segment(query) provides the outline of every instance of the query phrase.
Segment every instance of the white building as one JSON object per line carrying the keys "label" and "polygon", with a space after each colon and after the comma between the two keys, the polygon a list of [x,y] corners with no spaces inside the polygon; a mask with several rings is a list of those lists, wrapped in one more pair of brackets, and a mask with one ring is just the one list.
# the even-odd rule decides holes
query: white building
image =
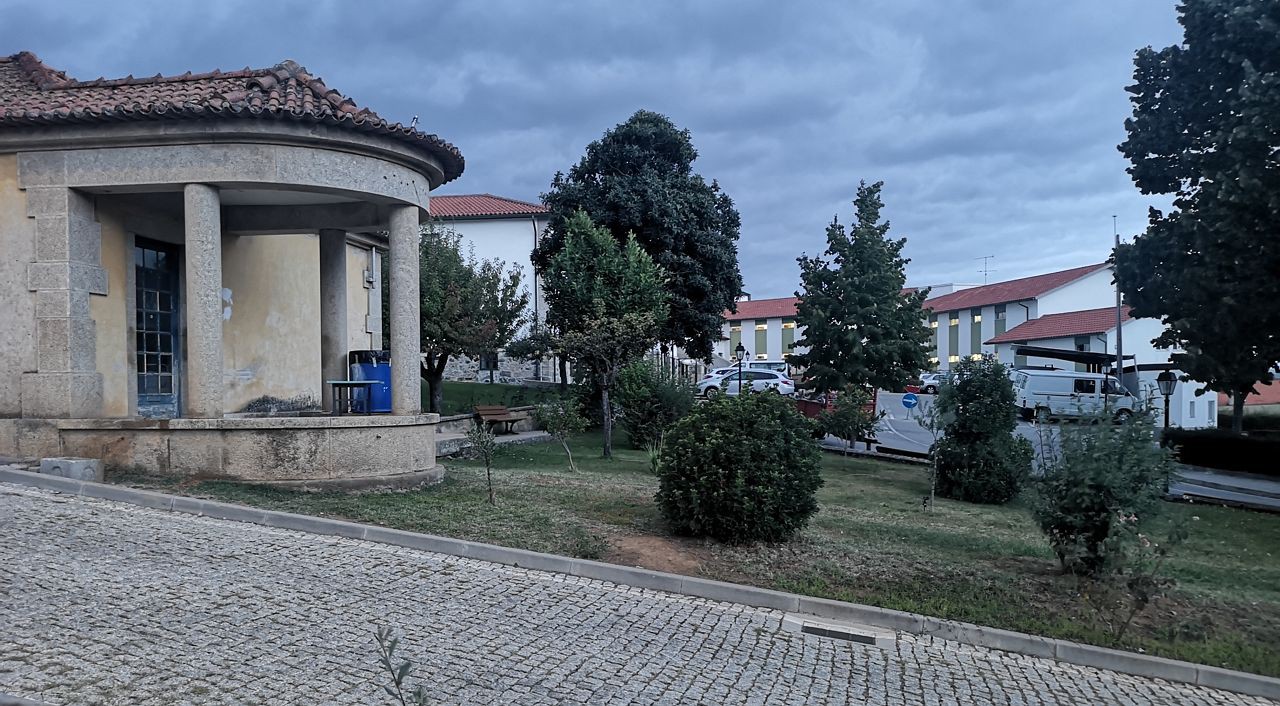
{"label": "white building", "polygon": [[[545,321],[545,307],[539,280],[535,274],[531,257],[539,239],[549,224],[550,216],[546,207],[538,204],[485,194],[468,195],[433,195],[429,208],[433,220],[461,235],[465,244],[473,248],[477,259],[499,259],[522,268],[522,281],[530,295],[530,304],[538,322]],[[464,357],[449,361],[445,374],[446,379],[513,382],[526,379],[558,380],[558,368],[552,361],[530,362],[509,358],[500,350],[475,360]]]}
{"label": "white building", "polygon": [[798,298],[793,297],[757,300],[743,299],[736,303],[737,312],[724,312],[725,321],[722,327],[722,340],[715,346],[714,353],[720,364],[737,360],[736,349],[740,343],[746,350],[745,357],[749,359],[766,360],[783,360],[786,354],[805,352],[805,348],[795,348],[793,344],[803,336],[803,329],[798,329],[795,321]]}

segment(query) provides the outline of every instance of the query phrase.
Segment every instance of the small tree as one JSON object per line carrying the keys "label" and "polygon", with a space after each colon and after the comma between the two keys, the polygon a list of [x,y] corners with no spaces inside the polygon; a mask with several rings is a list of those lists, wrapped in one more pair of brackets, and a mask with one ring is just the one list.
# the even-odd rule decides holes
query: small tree
{"label": "small tree", "polygon": [[623,367],[654,347],[657,340],[659,326],[667,311],[666,275],[632,238],[620,247],[607,231],[594,225],[584,213],[578,212],[566,222],[563,248],[551,259],[544,273],[543,286],[547,303],[559,326],[558,348],[574,363],[576,370],[587,374],[600,390],[603,421],[603,456],[612,458],[612,419],[610,394]]}
{"label": "small tree", "polygon": [[466,438],[470,446],[470,454],[484,463],[488,488],[488,502],[492,505],[496,505],[496,501],[492,475],[493,463],[498,451],[498,443],[495,435],[482,420],[476,420],[475,424],[466,432]]}
{"label": "small tree", "polygon": [[576,473],[577,469],[573,459],[569,443],[572,436],[585,430],[587,426],[587,421],[579,412],[577,402],[561,399],[539,405],[535,411],[535,417],[552,438],[561,444],[566,454],[570,470]]}
{"label": "small tree", "polygon": [[670,372],[648,360],[640,360],[627,365],[619,375],[616,398],[621,411],[621,423],[627,431],[632,448],[659,448],[667,429],[693,407],[695,395],[693,387]]}
{"label": "small tree", "polygon": [[952,382],[944,385],[935,402],[937,413],[946,420],[942,437],[933,444],[930,451],[936,465],[936,486],[939,495],[970,502],[1002,504],[1016,496],[1030,471],[1033,452],[1030,441],[1015,434],[1017,414],[1013,389],[1005,366],[991,356],[975,360],[963,360],[955,366]]}
{"label": "small tree", "polygon": [[884,416],[884,412],[870,409],[871,396],[863,388],[850,386],[840,393],[836,400],[833,410],[823,413],[819,421],[824,431],[845,441],[844,454],[848,454],[853,443],[871,437],[880,419]]}
{"label": "small tree", "polygon": [[798,413],[789,399],[775,394],[747,393],[734,397],[723,396],[698,405],[668,432],[660,460],[660,488],[655,498],[662,513],[676,532],[734,543],[786,540],[805,525],[818,508],[814,494],[823,482],[820,473],[821,452],[813,436],[814,424]]}
{"label": "small tree", "polygon": [[510,342],[523,323],[529,295],[522,287],[520,268],[513,266],[508,270],[501,260],[478,260],[464,251],[460,234],[436,224],[429,224],[422,229],[420,237],[420,276],[422,375],[429,385],[429,411],[439,413],[443,394],[443,374],[450,358],[459,355],[475,357],[498,350]]}
{"label": "small tree", "polygon": [[926,326],[922,305],[928,290],[905,292],[905,265],[910,261],[900,255],[906,239],[888,239],[889,222],[881,222],[881,181],[868,186],[864,181],[857,190],[855,224],[850,232],[835,219],[827,229],[827,247],[823,257],[800,256],[801,289],[798,293],[797,326],[805,328],[803,337],[795,343],[796,347],[808,347],[806,352],[789,356],[789,362],[806,370],[806,388],[823,392],[852,386],[898,389],[915,373],[928,367],[930,330]]}

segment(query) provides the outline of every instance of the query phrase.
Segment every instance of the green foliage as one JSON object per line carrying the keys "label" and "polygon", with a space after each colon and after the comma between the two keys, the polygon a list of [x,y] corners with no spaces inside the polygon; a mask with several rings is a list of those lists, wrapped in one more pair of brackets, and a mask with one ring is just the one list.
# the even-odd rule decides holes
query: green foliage
{"label": "green foliage", "polygon": [[577,212],[565,222],[563,246],[543,270],[543,288],[551,319],[557,320],[558,350],[572,362],[578,372],[587,374],[601,392],[605,457],[612,455],[612,409],[609,395],[622,368],[652,348],[656,344],[660,324],[668,314],[667,274],[641,248],[633,237],[620,247],[608,231],[593,224],[584,212]]}
{"label": "green foliage", "polygon": [[836,219],[827,227],[827,249],[822,257],[798,257],[801,270],[801,288],[797,310],[797,326],[805,328],[803,337],[795,342],[796,347],[808,347],[807,352],[790,356],[791,363],[806,370],[805,388],[824,392],[849,386],[900,389],[915,373],[928,367],[930,331],[922,305],[928,290],[903,293],[905,281],[904,267],[910,261],[900,255],[906,239],[888,239],[889,222],[881,222],[881,181],[871,185],[861,182],[855,201],[855,224],[849,233]]}
{"label": "green foliage", "polygon": [[1096,575],[1118,570],[1125,562],[1131,518],[1145,519],[1155,510],[1167,487],[1170,464],[1169,454],[1154,443],[1155,426],[1149,415],[1143,412],[1117,424],[1100,418],[1058,428],[1057,443],[1041,443],[1040,476],[1032,482],[1031,510],[1065,571],[1082,575]]}
{"label": "green foliage", "polygon": [[824,432],[846,441],[846,453],[851,444],[859,440],[871,438],[878,422],[884,416],[884,412],[870,410],[871,395],[863,388],[849,386],[845,388],[837,397],[833,410],[824,412],[818,420]]}
{"label": "green foliage", "polygon": [[476,421],[466,434],[466,438],[469,444],[469,452],[471,456],[482,461],[485,465],[488,490],[488,502],[492,505],[496,505],[496,501],[492,477],[492,467],[499,448],[496,437],[486,424],[479,420]]}
{"label": "green foliage", "polygon": [[569,442],[573,435],[580,433],[587,428],[587,420],[580,414],[578,402],[571,400],[562,399],[539,405],[535,410],[535,418],[543,427],[545,431],[563,447],[567,458],[570,470],[576,472],[577,468],[574,462]]}
{"label": "green foliage", "polygon": [[625,367],[619,375],[616,392],[614,397],[621,411],[621,424],[628,433],[632,448],[640,449],[656,445],[660,446],[666,431],[673,423],[688,413],[694,404],[695,392],[692,386],[648,360],[638,360]]}
{"label": "green foliage", "polygon": [[380,663],[388,673],[391,683],[383,685],[383,690],[402,706],[427,706],[432,703],[424,686],[420,683],[406,694],[406,680],[415,665],[409,660],[395,661],[395,652],[399,644],[399,637],[393,637],[391,629],[387,627],[379,627],[374,635]]}
{"label": "green foliage", "polygon": [[821,452],[812,436],[814,425],[795,410],[791,401],[779,395],[747,393],[736,397],[722,397],[700,404],[670,429],[665,440],[659,471],[660,484],[656,499],[662,513],[677,533],[698,536],[708,536],[725,542],[784,541],[805,525],[818,508],[814,495],[823,482],[820,473]]}
{"label": "green foliage", "polygon": [[[565,247],[576,213],[583,212],[622,245],[633,239],[661,267],[673,276],[668,285],[670,308],[658,319],[657,340],[680,346],[693,358],[708,358],[721,333],[722,312],[732,307],[742,285],[736,257],[740,220],[730,198],[691,170],[697,155],[687,130],[680,130],[664,115],[642,110],[589,145],[582,159],[565,175],[557,172],[549,192],[542,197],[552,213],[551,225],[534,254],[535,263],[544,270]],[[548,317],[548,324],[555,330],[572,321],[570,311]]]}
{"label": "green foliage", "polygon": [[433,223],[423,227],[419,237],[420,307],[420,327],[423,376],[430,388],[429,411],[439,413],[443,394],[443,373],[450,357],[460,355],[475,357],[498,350],[510,342],[524,322],[530,294],[522,288],[520,267],[514,265],[508,270],[501,260],[476,260],[473,254],[464,253],[461,235]]}
{"label": "green foliage", "polygon": [[568,526],[566,538],[569,552],[572,557],[596,561],[602,560],[608,552],[610,547],[606,538],[578,524]]}
{"label": "green foliage", "polygon": [[[1280,3],[1215,0],[1183,0],[1178,9],[1185,36],[1180,44],[1157,50],[1148,47],[1137,52],[1131,96],[1133,116],[1124,123],[1129,137],[1119,147],[1132,164],[1128,171],[1142,192],[1174,195],[1173,208],[1168,214],[1151,208],[1147,231],[1115,252],[1116,278],[1135,317],[1160,318],[1165,327],[1155,344],[1184,351],[1171,356],[1183,371],[1217,391],[1228,392],[1238,401],[1264,379],[1280,354],[1280,239],[1280,152],[1276,148],[1280,127]],[[1236,402],[1233,428],[1239,432],[1243,406]]]}
{"label": "green foliage", "polygon": [[1033,453],[1030,442],[1014,433],[1017,422],[1014,392],[1005,366],[990,356],[977,360],[962,360],[953,369],[955,374],[950,382],[944,384],[935,401],[936,414],[942,421],[943,436],[933,443],[930,451],[934,461],[936,490],[938,495],[970,502],[1002,504],[1016,496],[1029,472]]}

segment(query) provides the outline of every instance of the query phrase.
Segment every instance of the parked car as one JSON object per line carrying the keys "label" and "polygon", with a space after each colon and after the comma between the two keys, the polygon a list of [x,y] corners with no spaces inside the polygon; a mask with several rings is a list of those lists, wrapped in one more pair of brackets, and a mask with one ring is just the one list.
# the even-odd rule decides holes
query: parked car
{"label": "parked car", "polygon": [[1014,377],[1015,398],[1023,418],[1047,421],[1052,418],[1077,417],[1109,412],[1118,421],[1135,413],[1136,399],[1121,387],[1114,377],[1101,374],[1055,370],[1018,370]]}
{"label": "parked car", "polygon": [[920,392],[927,394],[937,394],[947,377],[947,373],[937,372],[926,373],[921,376],[920,383]]}
{"label": "parked car", "polygon": [[[788,371],[788,364],[784,361],[768,360],[751,360],[749,361],[744,361],[741,367],[744,370],[770,370],[782,373],[785,375]],[[702,380],[706,380],[717,377],[720,377],[729,373],[738,371],[739,367],[735,365],[733,366],[717,368],[711,370],[703,376]]]}
{"label": "parked car", "polygon": [[731,373],[717,377],[703,380],[698,384],[698,394],[709,398],[720,394],[737,395],[745,384],[757,392],[770,391],[790,396],[795,394],[795,384],[786,374],[770,370],[756,370],[744,369],[740,373],[735,369]]}
{"label": "parked car", "polygon": [[702,381],[720,377],[736,371],[739,369],[735,366],[730,367],[726,367],[711,369],[703,376]]}

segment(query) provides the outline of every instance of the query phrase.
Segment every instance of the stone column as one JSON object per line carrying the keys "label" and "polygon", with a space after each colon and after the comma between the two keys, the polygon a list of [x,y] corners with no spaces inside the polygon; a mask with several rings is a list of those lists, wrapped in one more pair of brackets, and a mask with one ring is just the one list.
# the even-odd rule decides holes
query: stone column
{"label": "stone column", "polygon": [[216,188],[203,184],[188,184],[184,186],[185,228],[185,286],[187,383],[183,393],[184,416],[196,418],[221,418],[224,406],[222,332],[223,327],[220,197]]}
{"label": "stone column", "polygon": [[398,415],[413,415],[421,413],[421,399],[419,255],[418,239],[419,227],[418,206],[396,206],[391,209],[389,228],[390,262],[390,320],[383,325],[389,325],[390,340],[392,413]]}
{"label": "stone column", "polygon": [[324,381],[349,378],[346,358],[348,342],[347,321],[347,235],[345,231],[334,229],[320,229],[319,234],[320,287],[320,315],[323,403],[326,409],[332,409],[332,389]]}

